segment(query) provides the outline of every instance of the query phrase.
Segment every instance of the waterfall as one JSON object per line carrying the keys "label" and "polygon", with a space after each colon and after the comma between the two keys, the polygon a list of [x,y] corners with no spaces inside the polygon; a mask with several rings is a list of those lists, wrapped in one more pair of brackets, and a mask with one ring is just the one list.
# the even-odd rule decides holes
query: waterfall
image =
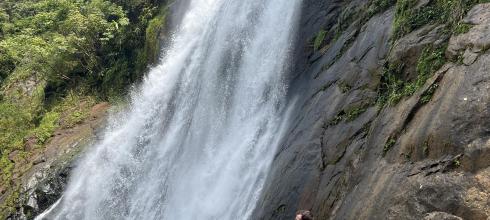
{"label": "waterfall", "polygon": [[36,219],[119,219],[238,220],[249,219],[261,194],[261,190],[287,121],[287,71],[289,66],[294,30],[300,7],[300,0],[191,0],[179,26],[175,28],[171,41],[164,51],[160,63],[149,72],[140,86],[132,91],[130,105],[126,111],[114,114],[102,137],[85,155],[74,170],[62,198],[45,213]]}

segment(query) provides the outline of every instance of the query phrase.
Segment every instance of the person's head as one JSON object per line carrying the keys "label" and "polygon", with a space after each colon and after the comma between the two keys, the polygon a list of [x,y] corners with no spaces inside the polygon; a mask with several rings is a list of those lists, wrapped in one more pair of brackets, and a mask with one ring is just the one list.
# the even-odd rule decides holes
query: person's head
{"label": "person's head", "polygon": [[301,210],[296,213],[296,217],[295,220],[313,220],[313,217],[310,211],[306,210]]}

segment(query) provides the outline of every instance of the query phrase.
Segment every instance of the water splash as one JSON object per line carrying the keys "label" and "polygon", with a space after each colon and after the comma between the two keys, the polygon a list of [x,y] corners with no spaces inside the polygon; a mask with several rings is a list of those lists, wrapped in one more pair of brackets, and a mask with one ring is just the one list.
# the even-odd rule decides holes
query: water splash
{"label": "water splash", "polygon": [[41,214],[37,219],[179,219],[183,220],[248,219],[256,204],[284,126],[286,110],[285,94],[287,90],[285,78],[300,0],[192,0],[159,65],[151,70],[139,89],[133,92],[131,106],[124,114],[117,114],[119,123],[107,128],[101,141],[95,145],[76,168],[62,199],[46,213]]}

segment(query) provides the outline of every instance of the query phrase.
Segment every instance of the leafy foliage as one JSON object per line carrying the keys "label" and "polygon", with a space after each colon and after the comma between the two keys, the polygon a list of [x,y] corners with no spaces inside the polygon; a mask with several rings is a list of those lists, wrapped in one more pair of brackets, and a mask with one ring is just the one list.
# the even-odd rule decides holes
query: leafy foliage
{"label": "leafy foliage", "polygon": [[[160,9],[167,1],[149,0],[145,1],[135,0],[1,0],[0,5],[0,185],[9,185],[16,164],[8,157],[14,150],[23,155],[27,153],[24,146],[27,139],[35,139],[38,147],[47,142],[56,129],[73,127],[88,117],[90,108],[99,100],[110,100],[125,93],[127,86],[141,78],[148,65],[148,57],[157,57],[158,49],[151,51],[151,55],[146,55],[158,40],[158,35],[165,25],[165,10]],[[0,219],[5,215],[6,207],[0,207]],[[151,27],[148,27],[151,19]]]}
{"label": "leafy foliage", "polygon": [[25,66],[29,69],[36,69],[39,75],[52,83],[61,84],[72,76],[81,73],[95,74],[99,68],[98,55],[108,49],[112,41],[117,41],[129,23],[122,8],[110,2],[101,0],[94,0],[90,2],[62,0],[47,0],[43,1],[21,1],[11,7],[10,23],[4,24],[4,38],[0,43],[0,47],[12,60],[16,67]]}

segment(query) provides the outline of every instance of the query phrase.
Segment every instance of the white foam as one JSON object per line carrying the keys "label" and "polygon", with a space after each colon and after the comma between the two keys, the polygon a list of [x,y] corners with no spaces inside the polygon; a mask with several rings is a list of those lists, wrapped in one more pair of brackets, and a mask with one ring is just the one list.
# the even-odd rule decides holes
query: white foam
{"label": "white foam", "polygon": [[284,75],[287,70],[292,41],[300,0],[192,0],[180,26],[176,30],[171,43],[159,65],[151,70],[139,89],[133,92],[131,107],[123,114],[118,114],[100,142],[94,145],[74,171],[63,198],[57,205],[38,218],[69,219],[157,219],[202,220],[226,219],[233,220],[248,219],[255,206],[281,136],[281,128],[284,124],[286,83]]}

